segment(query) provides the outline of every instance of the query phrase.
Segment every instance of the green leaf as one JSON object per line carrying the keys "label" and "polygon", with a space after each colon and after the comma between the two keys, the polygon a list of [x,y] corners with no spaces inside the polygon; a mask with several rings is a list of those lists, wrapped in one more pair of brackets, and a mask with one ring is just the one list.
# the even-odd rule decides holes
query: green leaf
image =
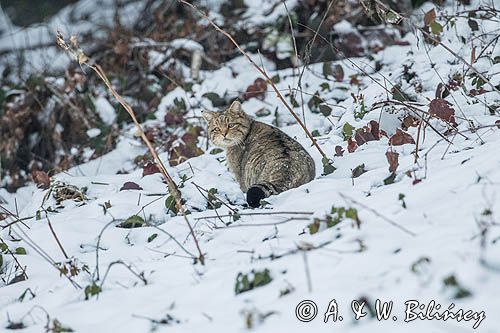
{"label": "green leaf", "polygon": [[435,21],[434,20],[431,24],[430,22],[430,27],[433,34],[438,35],[443,31],[443,29],[442,25]]}
{"label": "green leaf", "polygon": [[324,91],[330,91],[330,85],[326,82],[324,82],[320,84],[320,86],[323,92]]}
{"label": "green leaf", "polygon": [[346,122],[343,127],[342,133],[345,141],[352,137],[354,132],[355,128],[347,122]]}
{"label": "green leaf", "polygon": [[396,173],[392,173],[392,174],[388,176],[388,177],[384,179],[384,185],[388,185],[394,183],[396,177]]}
{"label": "green leaf", "polygon": [[167,207],[167,213],[170,212],[175,216],[178,212],[176,205],[176,201],[174,197],[171,195],[170,195],[166,198],[165,205],[166,209]]}
{"label": "green leaf", "polygon": [[323,174],[321,175],[325,176],[334,172],[336,169],[333,165],[331,161],[331,160],[326,157],[324,157],[322,158],[323,170]]}
{"label": "green leaf", "polygon": [[145,224],[145,222],[143,218],[137,215],[132,215],[123,222],[117,225],[117,227],[122,228],[134,228],[143,227]]}
{"label": "green leaf", "polygon": [[176,107],[181,110],[185,110],[184,111],[187,109],[185,100],[182,98],[178,98],[176,97],[173,102]]}
{"label": "green leaf", "polygon": [[20,255],[26,255],[27,252],[26,252],[25,248],[21,247],[17,247],[15,250],[15,254]]}
{"label": "green leaf", "polygon": [[262,108],[260,109],[256,112],[256,116],[258,117],[262,117],[269,116],[271,113],[271,111],[266,108]]}
{"label": "green leaf", "polygon": [[156,239],[158,235],[159,234],[155,233],[151,235],[150,235],[147,240],[148,243],[150,243],[155,239]]}
{"label": "green leaf", "polygon": [[217,94],[218,93],[212,92],[208,92],[202,95],[202,97],[204,97],[210,100],[211,101],[213,106],[216,107],[220,107],[226,105],[226,101]]}
{"label": "green leaf", "polygon": [[332,109],[332,108],[325,104],[320,104],[319,107],[319,111],[326,117],[331,115]]}
{"label": "green leaf", "polygon": [[216,199],[218,198],[214,195],[218,193],[218,190],[215,188],[210,188],[208,191],[208,199],[207,208],[210,209],[217,209],[221,207],[222,206],[222,202],[220,200]]}
{"label": "green leaf", "polygon": [[317,90],[316,92],[310,99],[307,104],[312,113],[320,113],[319,105],[324,101],[320,98],[319,93]]}
{"label": "green leaf", "polygon": [[215,148],[211,150],[210,153],[211,154],[213,155],[218,154],[224,151],[222,150],[224,149],[219,148]]}
{"label": "green leaf", "polygon": [[318,232],[320,227],[320,219],[318,218],[314,218],[312,223],[307,226],[310,234],[314,234]]}
{"label": "green leaf", "polygon": [[236,280],[235,289],[235,294],[239,294],[268,284],[273,280],[268,269],[261,271],[257,271],[253,270],[248,274],[238,273]]}
{"label": "green leaf", "polygon": [[90,285],[86,286],[84,290],[85,296],[85,300],[88,300],[90,297],[98,295],[102,290],[100,286],[99,286],[94,282]]}
{"label": "green leaf", "polygon": [[356,166],[352,171],[352,178],[356,178],[367,172],[366,168],[365,170],[365,165],[363,162],[363,164]]}

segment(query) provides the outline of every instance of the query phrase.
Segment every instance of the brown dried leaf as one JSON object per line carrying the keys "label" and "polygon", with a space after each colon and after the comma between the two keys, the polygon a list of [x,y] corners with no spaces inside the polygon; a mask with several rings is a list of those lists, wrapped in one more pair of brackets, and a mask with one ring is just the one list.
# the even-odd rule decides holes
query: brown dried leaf
{"label": "brown dried leaf", "polygon": [[389,164],[389,171],[392,173],[394,173],[397,169],[399,165],[398,158],[399,158],[399,154],[396,152],[391,151],[387,151],[386,153],[386,157]]}
{"label": "brown dried leaf", "polygon": [[334,156],[340,157],[338,156],[343,156],[344,151],[342,147],[337,145],[335,148],[335,154]]}
{"label": "brown dried leaf", "polygon": [[332,74],[337,82],[342,82],[344,78],[344,71],[341,65],[337,64],[335,64],[332,68]]}
{"label": "brown dried leaf", "polygon": [[33,172],[32,170],[32,176],[33,180],[39,189],[48,189],[50,186],[50,181],[49,177],[47,173],[43,171],[34,170]]}
{"label": "brown dried leaf", "polygon": [[257,78],[254,82],[254,83],[249,86],[243,96],[244,101],[254,97],[263,100],[265,97],[267,90],[267,84],[265,80],[261,78]]}
{"label": "brown dried leaf", "polygon": [[455,115],[455,111],[452,106],[449,102],[441,98],[433,99],[429,105],[429,114],[441,119],[454,125],[457,126],[454,116]]}
{"label": "brown dried leaf", "polygon": [[393,146],[397,146],[407,144],[415,144],[415,142],[411,135],[402,131],[401,129],[397,129],[395,134],[389,138],[389,144]]}
{"label": "brown dried leaf", "polygon": [[149,175],[157,173],[160,173],[160,171],[156,164],[153,162],[149,162],[143,166],[143,177]]}
{"label": "brown dried leaf", "polygon": [[424,24],[425,26],[429,26],[431,23],[435,21],[436,17],[436,12],[434,8],[433,8],[425,14],[424,19]]}
{"label": "brown dried leaf", "polygon": [[371,120],[367,125],[362,128],[356,130],[355,137],[358,146],[360,146],[367,142],[372,141],[376,141],[380,139],[380,134],[379,125],[377,121],[373,120]]}
{"label": "brown dried leaf", "polygon": [[353,153],[358,147],[358,143],[357,145],[356,141],[351,138],[350,139],[349,137],[348,142],[347,148],[349,153]]}
{"label": "brown dried leaf", "polygon": [[127,190],[143,190],[143,188],[136,183],[134,182],[125,182],[121,188],[120,187],[120,191]]}
{"label": "brown dried leaf", "polygon": [[416,127],[418,126],[420,122],[418,119],[411,115],[407,115],[403,120],[401,126],[403,130],[406,130],[410,128],[411,127]]}
{"label": "brown dried leaf", "polygon": [[169,150],[169,165],[173,166],[177,165],[193,157],[199,156],[203,154],[203,150],[202,150],[197,146],[198,140],[198,136],[200,135],[201,129],[195,126],[191,131],[186,133],[181,137],[182,143],[177,146],[173,147]]}

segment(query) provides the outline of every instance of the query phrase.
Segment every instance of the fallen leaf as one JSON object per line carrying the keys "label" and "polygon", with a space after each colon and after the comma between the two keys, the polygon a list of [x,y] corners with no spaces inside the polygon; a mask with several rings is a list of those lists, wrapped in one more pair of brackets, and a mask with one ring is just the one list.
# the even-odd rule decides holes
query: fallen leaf
{"label": "fallen leaf", "polygon": [[356,178],[363,174],[367,172],[367,170],[365,168],[365,164],[360,164],[362,165],[359,165],[352,170],[352,178]]}
{"label": "fallen leaf", "polygon": [[433,99],[429,105],[429,114],[430,114],[438,118],[457,126],[454,116],[455,115],[455,111],[452,106],[449,102],[441,98]]}
{"label": "fallen leaf", "polygon": [[148,163],[144,165],[143,170],[143,177],[149,175],[157,173],[160,173],[160,171],[156,164],[152,162],[148,162]]}
{"label": "fallen leaf", "polygon": [[243,99],[246,100],[250,99],[255,97],[256,98],[263,100],[265,97],[267,90],[267,84],[265,80],[261,78],[257,78],[254,82],[254,83],[247,87],[246,91],[243,95]]}
{"label": "fallen leaf", "polygon": [[367,125],[362,128],[356,130],[355,137],[358,146],[360,146],[370,141],[376,141],[380,139],[380,134],[379,125],[377,121],[373,120],[371,120]]}
{"label": "fallen leaf", "polygon": [[389,144],[393,146],[397,146],[407,144],[415,144],[415,142],[411,135],[402,131],[401,129],[397,129],[395,134],[389,138]]}
{"label": "fallen leaf", "polygon": [[338,156],[343,156],[344,151],[342,147],[337,145],[335,148],[335,154],[334,156],[340,157]]}
{"label": "fallen leaf", "polygon": [[120,187],[120,191],[127,190],[143,190],[143,188],[136,183],[134,182],[125,182],[121,188]]}
{"label": "fallen leaf", "polygon": [[349,153],[353,153],[358,147],[357,143],[356,142],[356,141],[351,138],[350,139],[349,137],[348,142],[347,148]]}
{"label": "fallen leaf", "polygon": [[436,12],[434,8],[433,8],[426,13],[424,17],[424,22],[425,26],[429,26],[431,23],[435,21],[436,17]]}
{"label": "fallen leaf", "polygon": [[398,158],[399,158],[399,154],[396,152],[391,151],[387,151],[386,153],[386,157],[389,164],[389,171],[392,173],[394,173],[397,169],[399,165]]}
{"label": "fallen leaf", "polygon": [[403,130],[406,130],[410,128],[411,127],[416,127],[419,125],[420,121],[416,118],[411,115],[407,115],[403,120],[401,126]]}
{"label": "fallen leaf", "polygon": [[47,173],[43,171],[34,170],[33,172],[32,170],[32,176],[33,180],[39,189],[48,189],[50,185],[50,181],[49,177]]}

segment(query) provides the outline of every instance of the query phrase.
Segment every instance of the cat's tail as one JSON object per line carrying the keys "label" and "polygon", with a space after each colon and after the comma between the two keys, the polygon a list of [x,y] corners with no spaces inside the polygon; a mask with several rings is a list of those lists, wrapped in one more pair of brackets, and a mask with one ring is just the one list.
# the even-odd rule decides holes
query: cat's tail
{"label": "cat's tail", "polygon": [[261,199],[266,198],[273,194],[276,194],[280,192],[276,187],[276,186],[269,182],[263,182],[256,184],[252,185],[247,192],[247,202],[250,207],[255,208],[259,207]]}

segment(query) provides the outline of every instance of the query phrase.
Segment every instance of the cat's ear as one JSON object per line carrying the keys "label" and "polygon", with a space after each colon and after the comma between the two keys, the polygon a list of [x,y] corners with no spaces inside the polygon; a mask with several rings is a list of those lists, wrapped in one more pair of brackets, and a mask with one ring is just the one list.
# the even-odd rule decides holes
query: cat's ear
{"label": "cat's ear", "polygon": [[227,111],[233,113],[237,113],[242,112],[242,108],[241,103],[237,100],[234,100],[230,106]]}
{"label": "cat's ear", "polygon": [[202,117],[208,122],[209,122],[216,116],[216,112],[208,111],[203,111],[202,113]]}

